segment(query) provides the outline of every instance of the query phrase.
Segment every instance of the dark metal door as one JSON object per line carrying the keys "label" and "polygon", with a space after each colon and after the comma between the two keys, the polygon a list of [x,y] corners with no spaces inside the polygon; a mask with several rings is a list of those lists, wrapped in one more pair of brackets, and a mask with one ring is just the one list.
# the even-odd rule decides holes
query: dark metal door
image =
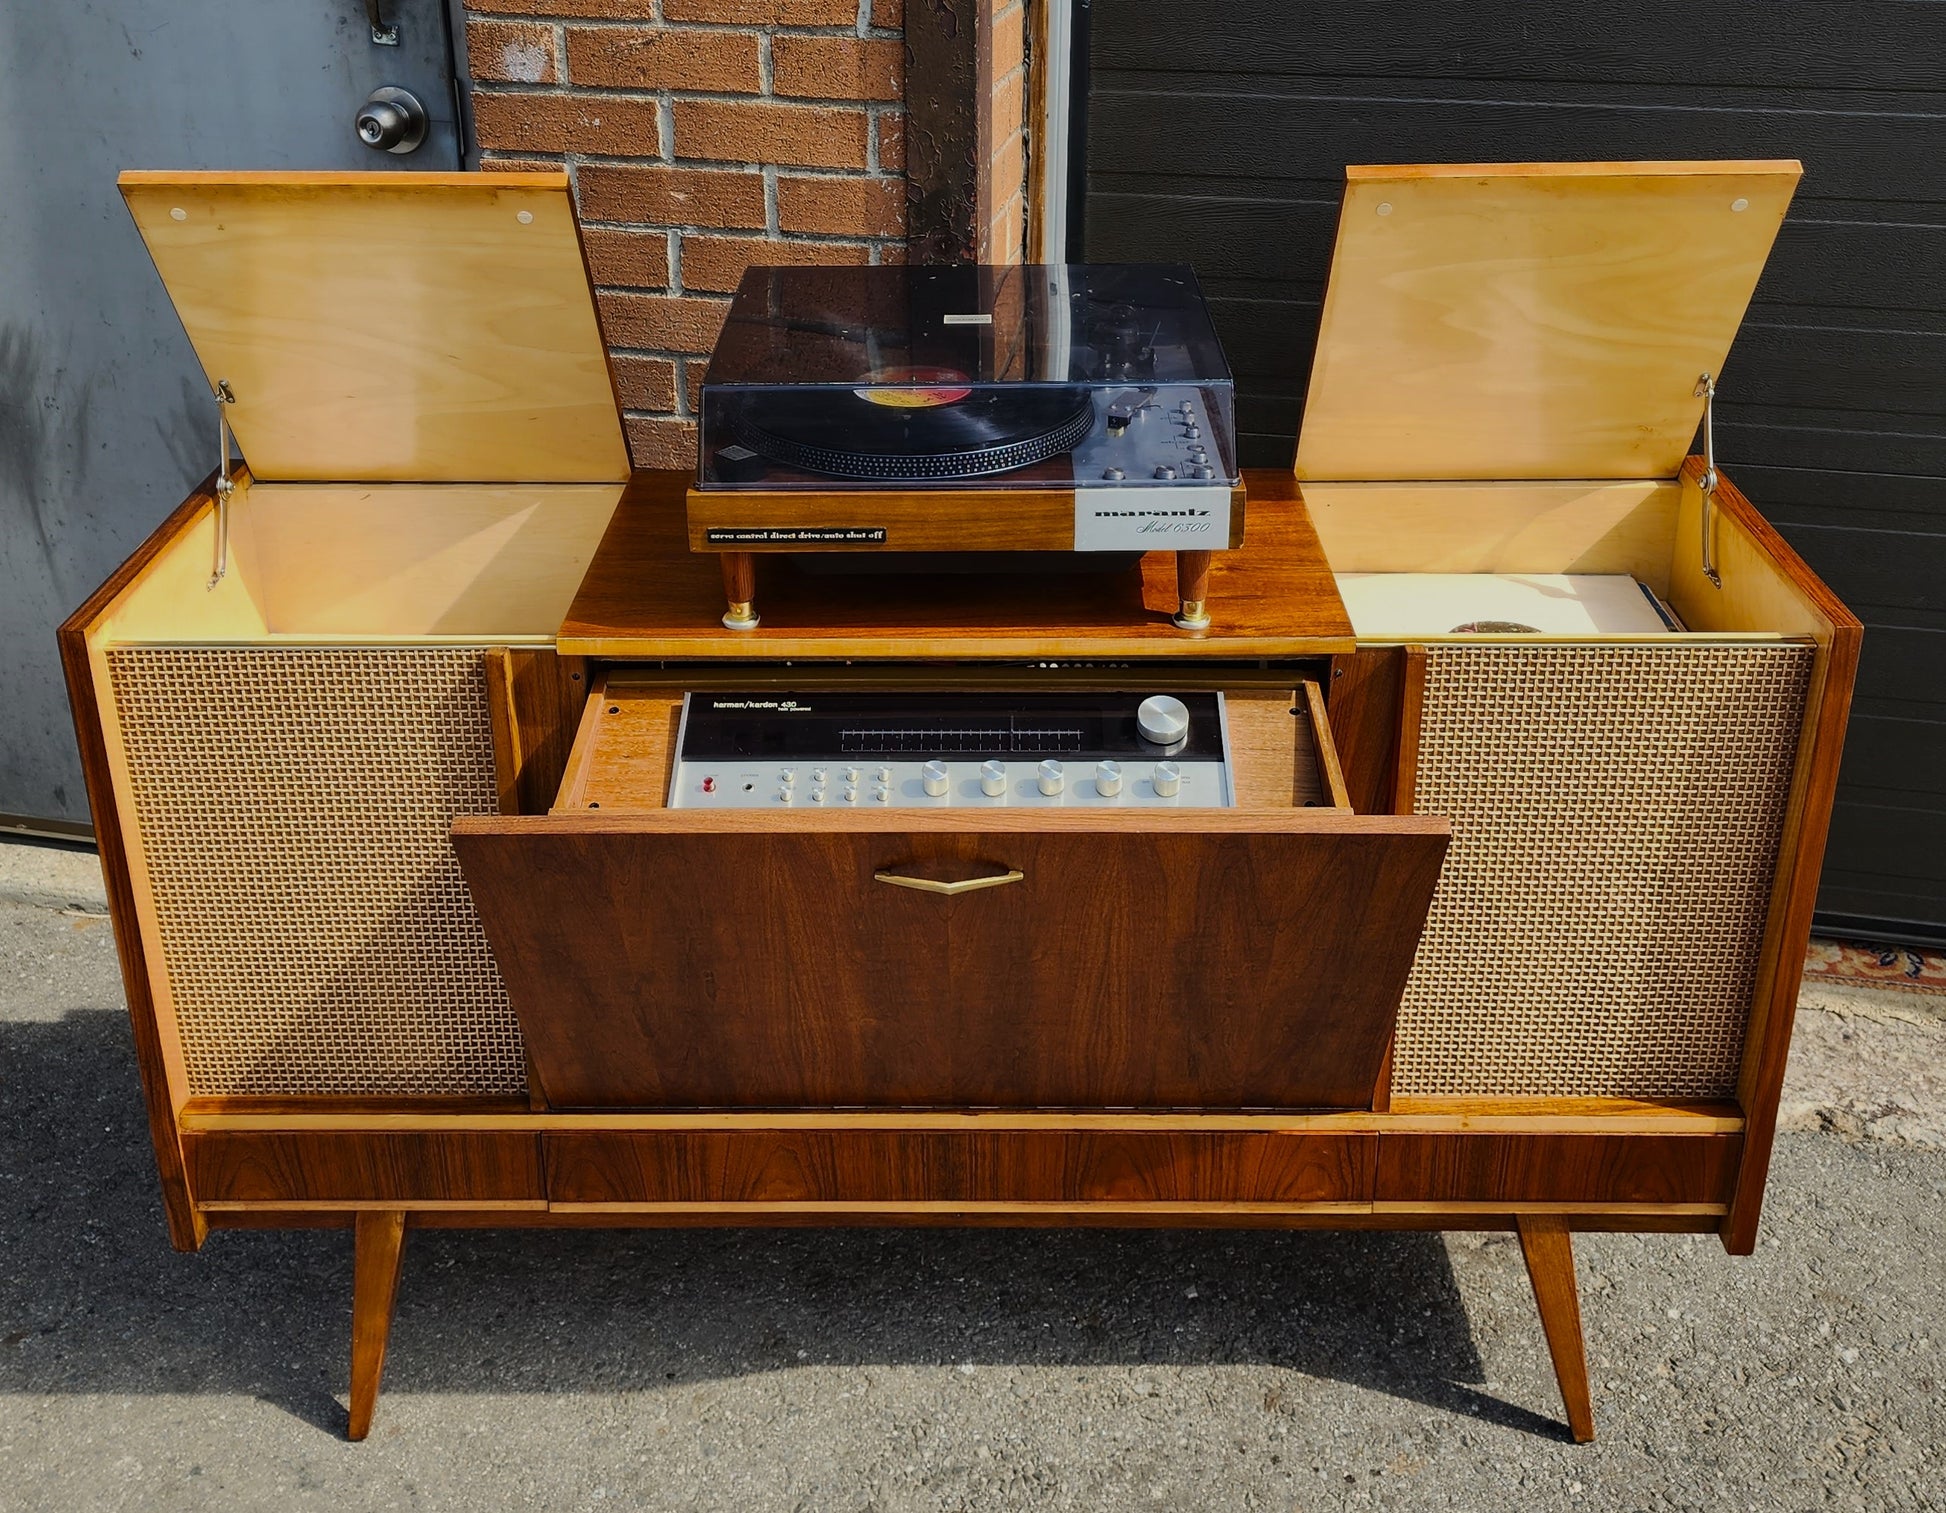
{"label": "dark metal door", "polygon": [[[216,464],[214,407],[187,341],[114,185],[121,168],[457,169],[463,157],[449,17],[443,0],[383,0],[377,14],[397,42],[380,46],[365,0],[97,0],[93,3],[0,6],[0,827],[52,828],[86,822],[86,802],[55,648],[54,627]],[[418,148],[401,154],[365,145],[353,128],[362,105],[382,85],[405,89],[424,105],[427,130]]]}
{"label": "dark metal door", "polygon": [[1819,903],[1824,929],[1946,941],[1946,73],[1946,4],[1642,0],[1612,6],[1469,6],[1414,0],[1317,5],[1256,0],[1199,8],[1189,42],[1178,10],[1151,0],[1083,0],[1090,19],[1084,177],[1071,209],[1089,260],[1188,260],[1199,270],[1236,374],[1239,445],[1246,464],[1288,466],[1308,375],[1346,163],[1799,157],[1805,175],[1722,377],[1717,412],[1719,453],[1743,489],[1868,627]]}

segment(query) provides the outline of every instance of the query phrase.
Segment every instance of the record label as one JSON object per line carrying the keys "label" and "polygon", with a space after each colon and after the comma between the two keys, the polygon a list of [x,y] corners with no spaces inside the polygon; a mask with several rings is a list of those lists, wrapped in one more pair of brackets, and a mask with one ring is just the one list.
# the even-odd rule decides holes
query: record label
{"label": "record label", "polygon": [[925,409],[956,403],[973,393],[968,375],[957,370],[940,367],[903,366],[881,369],[866,375],[863,381],[872,386],[855,389],[854,394],[870,403],[894,408]]}

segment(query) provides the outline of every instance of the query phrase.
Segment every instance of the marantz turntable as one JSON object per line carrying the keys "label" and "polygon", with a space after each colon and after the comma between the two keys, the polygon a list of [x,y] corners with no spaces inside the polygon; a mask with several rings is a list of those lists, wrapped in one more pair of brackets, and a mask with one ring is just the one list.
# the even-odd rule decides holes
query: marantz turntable
{"label": "marantz turntable", "polygon": [[731,628],[754,628],[754,552],[1178,552],[1182,628],[1204,627],[1208,553],[1241,543],[1244,499],[1235,451],[1233,381],[1194,274],[1186,267],[1150,265],[993,267],[751,267],[736,293],[703,382],[698,478],[688,502],[690,548],[722,553]]}

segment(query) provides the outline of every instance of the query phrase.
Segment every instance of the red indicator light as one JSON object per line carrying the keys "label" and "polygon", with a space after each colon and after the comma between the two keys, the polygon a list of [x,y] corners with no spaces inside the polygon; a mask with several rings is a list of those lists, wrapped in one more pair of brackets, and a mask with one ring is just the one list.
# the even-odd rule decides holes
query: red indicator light
{"label": "red indicator light", "polygon": [[702,781],[702,791],[705,793],[712,793],[716,791],[716,781],[714,777],[705,777]]}

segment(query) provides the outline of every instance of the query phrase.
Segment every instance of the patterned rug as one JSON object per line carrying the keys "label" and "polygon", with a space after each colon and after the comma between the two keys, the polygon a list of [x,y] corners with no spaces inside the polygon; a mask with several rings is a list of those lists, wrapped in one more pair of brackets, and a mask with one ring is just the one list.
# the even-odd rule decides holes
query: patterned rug
{"label": "patterned rug", "polygon": [[1911,947],[1813,938],[1808,949],[1804,980],[1806,986],[1825,985],[1895,989],[1908,992],[1946,994],[1946,953]]}

